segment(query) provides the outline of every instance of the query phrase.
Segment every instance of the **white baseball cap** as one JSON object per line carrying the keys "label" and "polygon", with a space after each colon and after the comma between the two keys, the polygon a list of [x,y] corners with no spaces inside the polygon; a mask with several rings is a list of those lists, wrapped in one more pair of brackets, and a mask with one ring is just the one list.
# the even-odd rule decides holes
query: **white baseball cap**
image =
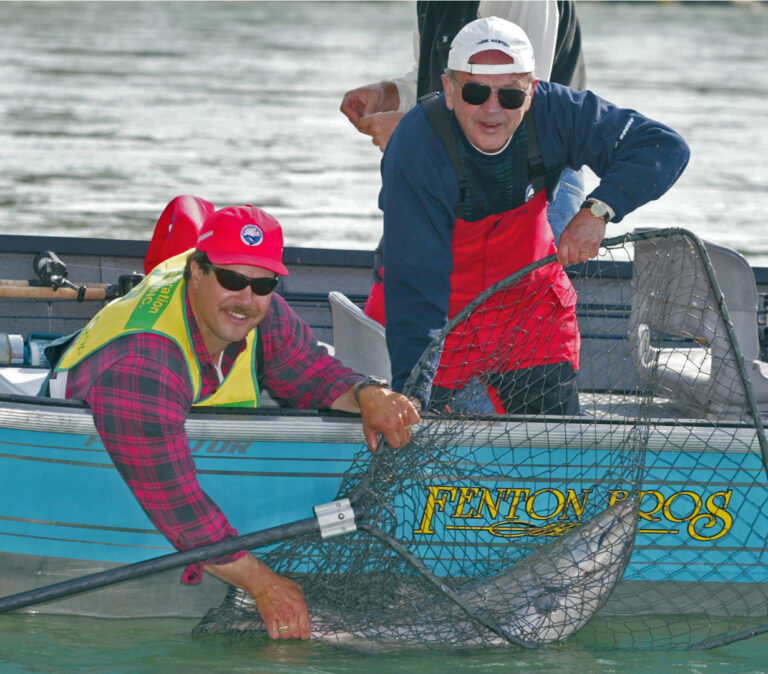
{"label": "white baseball cap", "polygon": [[[461,71],[473,74],[490,74],[529,73],[534,71],[535,64],[533,50],[528,36],[518,25],[498,17],[493,16],[476,20],[466,24],[456,36],[451,44],[448,60],[448,68],[455,71]],[[475,54],[491,50],[501,51],[512,59],[510,63],[496,64],[474,64],[469,61]]]}

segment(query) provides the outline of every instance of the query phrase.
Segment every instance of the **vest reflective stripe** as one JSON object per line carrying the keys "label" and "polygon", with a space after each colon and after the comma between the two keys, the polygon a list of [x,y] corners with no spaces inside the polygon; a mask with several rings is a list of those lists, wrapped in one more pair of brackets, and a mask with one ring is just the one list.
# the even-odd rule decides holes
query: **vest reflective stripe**
{"label": "vest reflective stripe", "polygon": [[162,335],[172,340],[179,348],[185,360],[193,392],[193,406],[220,406],[259,407],[260,398],[256,369],[256,350],[257,330],[251,331],[246,340],[246,347],[238,356],[227,375],[213,394],[200,400],[202,384],[200,367],[189,332],[185,307],[185,293],[186,283],[183,279],[183,270],[190,250],[162,262],[139,284],[126,295],[113,301],[96,314],[61,358],[54,371],[54,376],[73,367],[114,340],[130,334],[149,333]]}
{"label": "vest reflective stripe", "polygon": [[[476,312],[472,319],[472,329],[452,332],[446,340],[435,384],[450,388],[466,378],[467,362],[483,363],[482,368],[496,373],[551,363],[570,361],[578,369],[580,338],[575,310],[577,296],[563,268],[556,262],[530,273],[515,287],[500,292],[486,301],[483,313]],[[453,269],[450,279],[449,318],[454,316],[483,290],[529,264],[555,252],[554,238],[546,216],[546,194],[543,190],[520,207],[473,222],[457,219],[452,233]],[[499,361],[499,343],[510,345]]]}

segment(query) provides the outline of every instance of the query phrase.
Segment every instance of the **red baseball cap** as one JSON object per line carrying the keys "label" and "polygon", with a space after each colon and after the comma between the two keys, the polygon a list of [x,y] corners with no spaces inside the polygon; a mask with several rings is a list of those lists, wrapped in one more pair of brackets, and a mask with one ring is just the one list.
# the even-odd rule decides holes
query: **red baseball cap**
{"label": "red baseball cap", "polygon": [[258,266],[284,276],[290,273],[282,262],[283,250],[283,239],[281,227],[276,219],[264,211],[251,205],[226,207],[212,213],[205,219],[197,240],[196,249],[205,252],[212,263],[218,265],[243,265]]}

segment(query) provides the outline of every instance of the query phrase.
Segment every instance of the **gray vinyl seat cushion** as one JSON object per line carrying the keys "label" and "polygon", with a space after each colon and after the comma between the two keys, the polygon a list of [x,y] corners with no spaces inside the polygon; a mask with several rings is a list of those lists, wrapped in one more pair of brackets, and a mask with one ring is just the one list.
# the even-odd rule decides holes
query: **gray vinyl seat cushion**
{"label": "gray vinyl seat cushion", "polygon": [[[636,242],[633,270],[633,295],[629,331],[633,361],[639,376],[657,392],[670,397],[681,411],[691,416],[707,417],[742,411],[746,404],[745,391],[718,302],[701,257],[690,241],[680,237],[654,239]],[[768,363],[760,362],[757,317],[757,290],[752,270],[744,257],[728,247],[704,242],[721,290],[758,407],[768,411]]]}
{"label": "gray vinyl seat cushion", "polygon": [[372,375],[391,381],[391,366],[387,346],[384,326],[368,316],[342,293],[332,290],[328,295],[332,314],[334,349],[334,356],[348,367],[363,374]]}

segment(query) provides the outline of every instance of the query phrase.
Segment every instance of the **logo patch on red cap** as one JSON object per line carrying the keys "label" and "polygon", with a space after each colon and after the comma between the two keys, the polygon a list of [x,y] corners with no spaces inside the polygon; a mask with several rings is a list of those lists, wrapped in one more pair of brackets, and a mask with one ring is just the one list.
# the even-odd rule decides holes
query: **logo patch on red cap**
{"label": "logo patch on red cap", "polygon": [[242,241],[249,246],[259,246],[264,240],[264,234],[262,229],[258,225],[252,224],[248,224],[241,229],[240,236]]}

